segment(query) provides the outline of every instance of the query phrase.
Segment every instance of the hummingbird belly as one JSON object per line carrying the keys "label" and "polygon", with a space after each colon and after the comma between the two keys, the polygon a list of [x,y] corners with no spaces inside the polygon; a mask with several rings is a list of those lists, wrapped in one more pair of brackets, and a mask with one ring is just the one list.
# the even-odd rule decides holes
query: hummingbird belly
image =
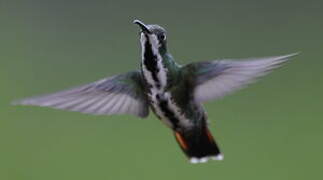
{"label": "hummingbird belly", "polygon": [[151,94],[148,96],[150,100],[151,104],[151,106],[154,112],[163,123],[170,128],[175,130],[186,129],[190,128],[192,125],[191,121],[185,116],[185,114],[181,108],[177,105],[170,92],[161,92],[155,91],[151,88]]}

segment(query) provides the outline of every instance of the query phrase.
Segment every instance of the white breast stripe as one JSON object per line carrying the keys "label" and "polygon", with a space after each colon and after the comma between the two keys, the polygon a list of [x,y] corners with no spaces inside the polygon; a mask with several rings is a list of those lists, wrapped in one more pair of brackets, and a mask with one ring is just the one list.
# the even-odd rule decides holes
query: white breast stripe
{"label": "white breast stripe", "polygon": [[[160,45],[156,36],[157,35],[148,35],[149,41],[151,45],[153,55],[157,57],[156,62],[157,60],[157,67],[159,70],[157,76],[160,86],[161,87],[157,87],[157,85],[153,78],[153,72],[150,72],[145,65],[144,61],[145,49],[146,41],[148,40],[146,36],[142,32],[141,36],[142,56],[142,68],[144,76],[148,84],[149,84],[153,87],[150,90],[150,94],[148,94],[150,100],[152,101],[152,105],[155,110],[156,114],[160,117],[161,121],[166,124],[167,127],[174,128],[172,123],[165,114],[160,107],[159,101],[162,99],[167,101],[167,105],[169,109],[173,112],[175,117],[179,122],[178,126],[188,128],[192,126],[192,124],[185,116],[181,111],[172,98],[170,93],[165,91],[167,84],[167,75],[168,69],[164,66],[162,57],[159,52],[159,47]],[[156,99],[159,94],[160,99]]]}
{"label": "white breast stripe", "polygon": [[153,103],[152,104],[156,112],[156,113],[160,118],[163,123],[165,123],[165,125],[171,128],[173,128],[173,124],[168,119],[165,115],[163,111],[161,109],[159,105],[159,102],[156,97],[157,93],[156,89],[151,89],[152,93],[151,97],[150,97]]}
{"label": "white breast stripe", "polygon": [[179,121],[181,127],[185,127],[188,128],[192,127],[193,124],[192,124],[190,120],[185,117],[185,115],[176,104],[171,96],[171,94],[167,92],[166,94],[165,92],[165,95],[168,100],[168,106],[169,106],[171,110],[173,110],[174,113],[176,117]]}
{"label": "white breast stripe", "polygon": [[145,65],[144,60],[145,49],[145,45],[147,40],[146,36],[142,33],[141,36],[142,56],[142,68],[144,76],[146,80],[152,87],[150,90],[151,91],[148,95],[152,102],[152,105],[155,110],[156,113],[161,119],[168,127],[172,128],[172,124],[164,114],[160,108],[159,103],[156,97],[158,93],[159,94],[162,94],[167,82],[167,73],[162,63],[162,59],[158,51],[158,43],[156,38],[151,38],[149,39],[152,45],[152,49],[153,53],[157,58],[157,65],[159,70],[158,77],[161,86],[158,89],[152,75],[152,72],[149,71]]}

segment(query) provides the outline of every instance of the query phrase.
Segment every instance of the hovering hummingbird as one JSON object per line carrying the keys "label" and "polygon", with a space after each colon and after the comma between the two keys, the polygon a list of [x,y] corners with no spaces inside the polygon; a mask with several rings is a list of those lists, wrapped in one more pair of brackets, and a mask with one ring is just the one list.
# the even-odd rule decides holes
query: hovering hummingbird
{"label": "hovering hummingbird", "polygon": [[243,87],[258,78],[267,74],[273,69],[278,67],[283,63],[296,54],[292,54],[281,56],[262,58],[245,59],[238,61],[232,59],[191,63],[184,66],[177,64],[167,49],[167,37],[165,29],[158,25],[147,25],[138,20],[134,20],[135,24],[139,25],[140,29],[141,57],[140,69],[123,74],[113,76],[89,84],[52,94],[24,99],[16,102],[14,104],[43,106],[91,114],[105,115],[120,114],[131,114],[143,118],[147,117],[150,108],[158,118],[168,127],[173,131],[176,140],[182,150],[192,163],[206,162],[210,159],[222,161],[223,157],[208,127],[208,119],[205,111],[202,105],[205,101],[215,100]]}

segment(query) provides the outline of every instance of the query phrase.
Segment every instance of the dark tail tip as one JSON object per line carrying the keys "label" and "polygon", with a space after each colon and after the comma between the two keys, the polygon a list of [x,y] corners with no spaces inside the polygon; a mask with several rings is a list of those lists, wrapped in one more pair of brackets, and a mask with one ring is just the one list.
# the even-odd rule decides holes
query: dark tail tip
{"label": "dark tail tip", "polygon": [[207,126],[202,132],[194,133],[186,132],[188,133],[174,132],[175,136],[176,139],[182,150],[186,155],[189,159],[191,163],[201,163],[206,162],[211,159],[214,160],[223,160],[224,156],[220,152],[219,148],[216,143],[212,135],[208,129]]}

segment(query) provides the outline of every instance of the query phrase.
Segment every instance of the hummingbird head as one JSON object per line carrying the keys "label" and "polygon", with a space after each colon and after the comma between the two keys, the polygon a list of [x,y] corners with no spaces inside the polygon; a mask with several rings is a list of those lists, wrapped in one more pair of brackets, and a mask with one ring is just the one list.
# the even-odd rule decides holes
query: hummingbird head
{"label": "hummingbird head", "polygon": [[153,50],[153,51],[157,51],[161,54],[163,54],[167,52],[166,43],[166,30],[162,27],[158,25],[147,25],[142,22],[139,20],[134,20],[133,23],[139,25],[140,29],[141,29],[140,34],[140,40],[143,52],[144,51],[148,49],[146,48],[149,48]]}

